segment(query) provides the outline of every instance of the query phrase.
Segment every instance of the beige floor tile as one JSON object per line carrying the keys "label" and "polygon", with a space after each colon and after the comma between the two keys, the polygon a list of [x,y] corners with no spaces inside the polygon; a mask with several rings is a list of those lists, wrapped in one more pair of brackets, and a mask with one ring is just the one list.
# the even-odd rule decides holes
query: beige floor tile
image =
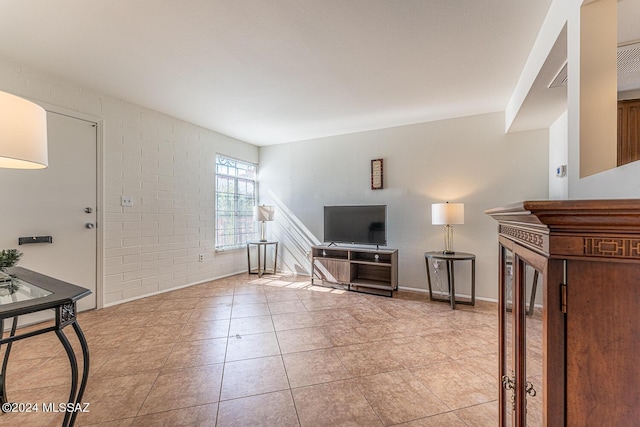
{"label": "beige floor tile", "polygon": [[319,328],[328,339],[329,339],[333,346],[346,346],[356,344],[360,344],[368,342],[368,339],[360,334],[355,327],[339,323],[322,326]]}
{"label": "beige floor tile", "polygon": [[293,389],[292,391],[300,422],[301,427],[310,426],[314,427],[331,426],[365,426],[369,427],[382,426],[382,422],[366,399],[355,380],[346,380]]}
{"label": "beige floor tile", "polygon": [[156,312],[151,316],[146,316],[146,321],[144,325],[148,327],[155,326],[174,326],[177,324],[182,324],[187,322],[190,318],[192,314],[192,310],[188,309],[186,310],[174,310],[170,311]]}
{"label": "beige floor tile", "polygon": [[269,303],[269,308],[272,315],[291,313],[299,313],[301,312],[306,313],[307,311],[305,306],[300,300],[296,299],[297,300],[292,300],[277,302],[273,302]]}
{"label": "beige floor tile", "polygon": [[268,304],[264,303],[247,303],[235,304],[232,307],[232,311],[231,318],[252,317],[270,315]]}
{"label": "beige floor tile", "polygon": [[357,333],[365,338],[369,342],[394,339],[401,338],[417,334],[411,327],[399,325],[393,321],[379,322],[370,322],[362,324],[353,328]]}
{"label": "beige floor tile", "polygon": [[389,372],[358,378],[358,383],[368,401],[386,425],[397,424],[449,411],[446,405],[433,393],[419,381],[408,371],[408,370],[404,370]]}
{"label": "beige floor tile", "polygon": [[257,395],[220,402],[220,404],[217,427],[256,427],[261,426],[268,427],[277,426],[279,427],[298,426],[298,418],[291,394],[290,390],[282,391]]}
{"label": "beige floor tile", "polygon": [[186,324],[180,333],[178,341],[191,341],[199,339],[207,339],[227,337],[229,329],[230,321],[228,320],[215,320],[217,321],[199,322],[190,322]]}
{"label": "beige floor tile", "polygon": [[498,365],[499,367],[498,357],[498,353],[484,355],[483,357],[477,358],[476,357],[458,360],[457,362],[466,368],[471,370],[485,381],[493,386],[495,390],[498,390],[499,384]]}
{"label": "beige floor tile", "polygon": [[[169,295],[164,294],[140,299],[119,305],[114,307],[110,307],[105,309],[117,316],[121,316],[132,313],[149,312],[156,312],[164,302],[170,298]],[[172,308],[175,309],[180,309],[178,308]]]}
{"label": "beige floor tile", "polygon": [[169,292],[168,295],[168,300],[188,299],[193,298],[202,298],[208,296],[208,289],[203,286],[198,286],[194,288],[196,289],[192,289],[192,287],[187,287]]}
{"label": "beige floor tile", "polygon": [[351,375],[344,366],[332,349],[317,350],[282,355],[291,388],[296,388],[304,386],[318,384],[350,378]]}
{"label": "beige floor tile", "polygon": [[[257,300],[252,300],[252,296],[259,299],[265,295],[264,287],[262,282],[266,283],[270,280],[268,278],[260,279],[255,276],[251,276],[246,280],[234,286],[234,302],[236,301],[235,298],[238,297],[242,299],[245,298],[245,301],[238,300],[238,302],[256,301]],[[258,302],[266,302],[266,298],[265,300]]]}
{"label": "beige floor tile", "polygon": [[177,343],[173,348],[166,361],[164,367],[165,370],[184,368],[207,365],[219,363],[223,363],[225,358],[227,343],[227,338],[216,338],[214,339],[190,341]]}
{"label": "beige floor tile", "polygon": [[[452,412],[447,412],[449,413],[445,413],[400,424],[397,424],[396,427],[467,427],[467,424],[466,424]],[[486,427],[494,426],[492,425],[487,425]]]}
{"label": "beige floor tile", "polygon": [[425,336],[425,339],[431,343],[436,350],[446,355],[455,360],[476,357],[482,357],[487,354],[495,353],[497,349],[491,344],[479,338],[471,336],[463,332],[446,332]]}
{"label": "beige floor tile", "polygon": [[385,347],[372,343],[359,344],[335,348],[335,352],[349,372],[354,376],[359,376],[370,375],[390,371],[403,369],[402,364],[395,360],[393,358]]}
{"label": "beige floor tile", "polygon": [[108,427],[129,427],[134,423],[135,418],[127,418],[123,419],[116,420],[103,422],[95,424],[83,424],[81,420],[77,421],[75,425],[80,427],[81,426],[85,426]]}
{"label": "beige floor tile", "polygon": [[274,331],[274,323],[272,320],[271,316],[258,316],[254,317],[244,317],[231,319],[229,332],[229,336],[255,334],[259,333],[272,332]]}
{"label": "beige floor tile", "polygon": [[[380,309],[384,311],[392,317],[396,319],[411,319],[422,316],[422,314],[419,308],[422,302],[408,301],[404,301],[393,298],[392,300],[383,302],[376,304]],[[424,298],[429,299],[426,295]]]}
{"label": "beige floor tile", "polygon": [[274,332],[269,332],[260,334],[240,335],[230,336],[228,340],[226,356],[226,362],[255,358],[278,355],[280,354],[280,348]]}
{"label": "beige floor tile", "polygon": [[[297,294],[289,289],[275,288],[271,289],[266,289],[265,292],[266,297],[269,304],[288,301],[298,301],[300,300]],[[284,282],[282,283],[288,284],[288,282]]]}
{"label": "beige floor tile", "polygon": [[132,375],[145,372],[157,372],[161,370],[173,348],[165,345],[166,346],[156,346],[129,353],[118,353],[111,356],[95,374],[95,377],[114,377]]}
{"label": "beige floor tile", "polygon": [[382,310],[376,307],[366,306],[356,306],[354,307],[348,307],[347,310],[357,321],[361,323],[376,322],[382,322],[394,320],[389,314]]}
{"label": "beige floor tile", "polygon": [[[195,308],[200,301],[200,298],[188,297],[178,299],[176,298],[171,298],[168,300],[163,302],[158,306],[157,311],[159,312],[166,311],[183,310],[187,310]],[[184,288],[184,295],[188,295],[188,288]]]}
{"label": "beige floor tile", "polygon": [[349,306],[349,302],[345,298],[344,301],[337,300],[333,297],[329,298],[317,297],[310,299],[302,299],[302,301],[308,311],[312,311],[332,309],[341,308],[346,308]]}
{"label": "beige floor tile", "polygon": [[219,398],[223,367],[223,364],[217,364],[162,372],[158,377],[139,411],[139,415],[154,413],[217,402]]}
{"label": "beige floor tile", "polygon": [[276,331],[288,330],[293,329],[308,328],[316,326],[315,322],[309,313],[305,312],[298,313],[292,313],[272,315],[273,324]]}
{"label": "beige floor tile", "polygon": [[499,417],[498,400],[480,405],[469,407],[455,411],[455,414],[470,427],[476,427],[497,426],[499,423]]}
{"label": "beige floor tile", "polygon": [[83,423],[91,424],[133,417],[137,415],[147,395],[153,386],[158,374],[154,373],[147,373],[123,377],[107,378],[91,378],[87,385],[87,389],[83,401],[90,403],[89,413],[81,413],[78,417],[83,419]]}
{"label": "beige floor tile", "polygon": [[239,293],[234,294],[234,298],[233,303],[235,305],[262,304],[267,302],[266,296],[262,290],[258,292],[244,293]]}
{"label": "beige floor tile", "polygon": [[[32,359],[39,359],[52,357],[64,350],[62,345],[54,333],[47,333],[27,339],[20,340],[13,343],[10,354],[11,360]],[[4,356],[4,351],[7,347],[3,345],[2,353]],[[19,329],[17,335],[22,333]]]}
{"label": "beige floor tile", "polygon": [[297,329],[278,331],[277,335],[280,348],[283,354],[304,351],[313,350],[332,347],[331,341],[326,337],[319,328],[308,328],[306,329]]}
{"label": "beige floor tile", "polygon": [[318,326],[330,325],[331,326],[335,325],[354,326],[360,325],[359,323],[350,313],[343,309],[330,308],[328,309],[323,309],[308,312]]}
{"label": "beige floor tile", "polygon": [[[41,404],[52,402],[56,404],[59,402],[66,402],[69,394],[69,386],[56,386],[52,387],[47,387],[17,391],[13,392],[9,386],[7,392],[7,398],[9,402],[18,403],[33,403],[38,404],[38,412],[14,412],[6,413],[0,412],[0,426],[5,427],[26,426],[33,427],[62,425],[64,414],[60,413],[44,412]],[[89,414],[79,413],[78,419],[83,418]]]}
{"label": "beige floor tile", "polygon": [[218,405],[217,403],[203,405],[157,413],[136,417],[132,422],[131,427],[146,427],[150,426],[159,427],[210,427],[216,425]]}
{"label": "beige floor tile", "polygon": [[489,402],[496,399],[498,390],[493,383],[487,381],[482,377],[476,374],[472,369],[466,368],[464,364],[459,363],[455,362],[446,362],[412,370],[413,374],[417,378],[438,396],[450,409],[457,409]]}
{"label": "beige floor tile", "polygon": [[219,305],[229,305],[233,303],[233,294],[229,295],[218,295],[200,299],[198,303],[195,308],[199,308],[212,307]]}
{"label": "beige floor tile", "polygon": [[[80,313],[79,319],[90,346],[91,360],[89,383],[83,401],[90,403],[90,413],[79,414],[77,425],[99,425],[104,427],[222,425],[377,425],[397,423],[406,427],[461,426],[497,426],[497,306],[480,300],[475,307],[459,306],[454,312],[447,304],[428,301],[427,294],[401,291],[388,298],[311,285],[309,277],[241,274],[103,309]],[[7,373],[8,397],[14,401],[58,402],[67,400],[70,380],[69,363],[64,349],[53,333],[16,342]],[[0,414],[0,426],[60,426],[61,414]],[[528,347],[540,352],[541,332],[528,331]],[[79,355],[79,343],[72,330],[66,329],[71,344]],[[538,320],[529,319],[528,325],[541,330]],[[43,324],[22,328],[22,332],[39,328]]]}
{"label": "beige floor tile", "polygon": [[6,385],[10,391],[29,389],[42,387],[43,384],[50,386],[66,385],[71,383],[71,372],[69,360],[65,358],[24,359],[16,363],[12,361],[7,366]]}
{"label": "beige floor tile", "polygon": [[227,400],[236,398],[289,389],[289,386],[281,356],[272,356],[225,363],[221,397],[221,400]]}
{"label": "beige floor tile", "polygon": [[232,304],[217,304],[219,305],[208,306],[210,307],[197,308],[193,309],[189,321],[194,322],[205,321],[222,320],[231,318],[231,314]]}
{"label": "beige floor tile", "polygon": [[[105,334],[115,330],[122,329],[127,327],[132,328],[141,328],[146,326],[150,320],[161,313],[144,311],[138,312],[128,312],[124,314],[118,314],[113,307],[96,312],[103,312],[107,315],[101,316],[96,316],[89,318],[80,318],[79,323],[84,332],[101,333]],[[186,321],[190,315],[190,310],[175,310],[178,311],[186,311],[188,314]],[[123,324],[122,320],[123,316],[126,318],[126,324]]]}
{"label": "beige floor tile", "polygon": [[404,367],[409,368],[424,366],[451,360],[450,357],[436,350],[432,344],[419,337],[412,337],[380,342],[380,345],[385,347],[393,359],[401,363]]}
{"label": "beige floor tile", "polygon": [[100,333],[96,334],[95,330],[87,331],[86,338],[90,349],[96,348],[102,350],[112,350],[117,348],[119,352],[129,352],[132,348],[149,347],[164,344],[172,344],[178,339],[179,331],[182,330],[184,325],[179,324],[174,327],[170,328],[166,326],[153,326],[138,328],[128,328],[118,329],[109,333]]}

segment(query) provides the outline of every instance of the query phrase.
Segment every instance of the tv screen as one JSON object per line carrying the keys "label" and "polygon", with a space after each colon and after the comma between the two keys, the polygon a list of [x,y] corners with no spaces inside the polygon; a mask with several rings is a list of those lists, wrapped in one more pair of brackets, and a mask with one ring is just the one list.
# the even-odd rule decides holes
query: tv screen
{"label": "tv screen", "polygon": [[351,206],[324,206],[324,241],[330,243],[348,243],[353,244],[386,245],[386,205],[355,205]]}

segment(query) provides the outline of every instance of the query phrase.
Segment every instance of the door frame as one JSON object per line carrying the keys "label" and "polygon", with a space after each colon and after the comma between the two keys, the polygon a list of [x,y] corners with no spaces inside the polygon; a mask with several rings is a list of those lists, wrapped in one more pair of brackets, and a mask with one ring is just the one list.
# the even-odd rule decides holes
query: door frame
{"label": "door frame", "polygon": [[104,119],[96,116],[34,99],[26,98],[41,106],[48,112],[63,115],[95,124],[96,128],[96,229],[96,244],[95,253],[96,269],[95,273],[96,293],[96,310],[104,307],[104,292],[103,288],[104,266],[104,255],[103,251],[104,233],[104,192],[103,188],[104,168],[104,132],[105,128],[104,123]]}

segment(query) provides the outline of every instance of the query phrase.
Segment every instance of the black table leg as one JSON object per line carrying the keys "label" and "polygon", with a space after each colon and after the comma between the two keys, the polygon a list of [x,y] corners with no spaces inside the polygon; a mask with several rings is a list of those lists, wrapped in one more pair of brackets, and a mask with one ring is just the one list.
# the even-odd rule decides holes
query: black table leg
{"label": "black table leg", "polygon": [[[2,366],[0,374],[0,404],[7,403],[6,382],[6,372],[10,354],[12,346],[12,342],[8,342],[5,354],[3,359]],[[14,316],[10,333],[10,337],[14,337],[17,329],[18,318]],[[4,330],[4,319],[0,319],[0,334],[2,334]]]}
{"label": "black table leg", "polygon": [[[76,394],[78,383],[78,366],[76,357],[72,347],[62,329],[57,329],[55,332],[63,346],[66,352],[70,362],[72,380],[70,393],[68,403],[74,404],[74,408],[75,410]],[[66,410],[63,422],[63,426],[70,426],[70,419],[73,411]]]}
{"label": "black table leg", "polygon": [[[90,363],[89,354],[89,350],[87,342],[85,337],[79,325],[76,320],[72,325],[80,343],[83,355],[83,371],[81,383],[77,395],[75,399],[76,407],[77,408],[79,404],[82,405],[82,399],[86,386],[88,380]],[[69,427],[71,427],[74,425],[75,421],[78,411],[74,411],[71,417]]]}

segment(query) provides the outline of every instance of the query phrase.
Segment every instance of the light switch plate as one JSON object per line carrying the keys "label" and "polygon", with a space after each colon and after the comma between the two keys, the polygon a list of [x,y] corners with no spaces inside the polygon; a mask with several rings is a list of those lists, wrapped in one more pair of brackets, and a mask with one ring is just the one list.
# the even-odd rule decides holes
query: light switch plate
{"label": "light switch plate", "polygon": [[130,196],[122,196],[121,199],[121,206],[124,207],[133,207],[133,198]]}

